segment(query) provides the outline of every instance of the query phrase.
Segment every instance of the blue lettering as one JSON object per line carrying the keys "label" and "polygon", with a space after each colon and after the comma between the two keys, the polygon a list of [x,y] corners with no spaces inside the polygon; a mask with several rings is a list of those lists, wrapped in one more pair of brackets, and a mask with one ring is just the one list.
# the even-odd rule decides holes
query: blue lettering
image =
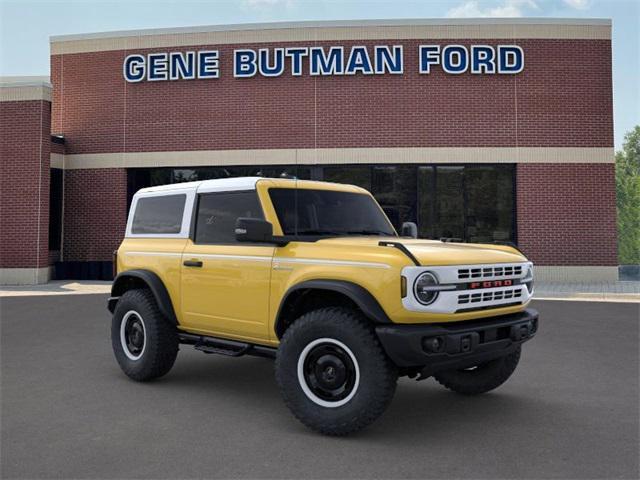
{"label": "blue lettering", "polygon": [[255,75],[257,71],[256,62],[256,51],[249,49],[244,50],[234,50],[234,77],[243,78],[256,76]]}
{"label": "blue lettering", "polygon": [[403,49],[402,45],[394,45],[392,54],[388,46],[375,46],[375,74],[383,74],[386,72],[393,74],[403,74]]}
{"label": "blue lettering", "polygon": [[522,72],[524,68],[524,53],[521,47],[514,45],[500,45],[498,48],[498,73],[503,74],[516,74]]}
{"label": "blue lettering", "polygon": [[475,74],[488,73],[492,74],[496,73],[495,56],[495,51],[493,47],[483,45],[471,46],[471,73]]}
{"label": "blue lettering", "polygon": [[303,57],[308,55],[308,49],[303,47],[298,48],[286,48],[286,56],[291,57],[291,68],[292,76],[302,76],[302,61]]}
{"label": "blue lettering", "polygon": [[126,57],[123,64],[123,75],[126,81],[132,83],[139,82],[143,80],[145,76],[145,56],[137,54],[133,54]]}
{"label": "blue lettering", "polygon": [[373,71],[370,58],[366,47],[362,46],[354,46],[351,50],[345,73],[347,75],[355,75],[359,71],[364,74],[373,74]]}
{"label": "blue lettering", "polygon": [[147,79],[150,81],[158,81],[167,80],[168,76],[168,55],[165,53],[157,53],[153,54],[149,54],[147,58],[148,68],[148,72]]}
{"label": "blue lettering", "polygon": [[323,47],[312,47],[309,49],[310,61],[310,75],[342,75],[344,71],[344,56],[343,47],[330,47],[328,55],[325,55]]}
{"label": "blue lettering", "polygon": [[427,74],[431,73],[430,69],[431,65],[436,65],[440,64],[440,45],[420,45],[419,50],[419,59],[420,63],[419,72],[422,74]]}
{"label": "blue lettering", "polygon": [[464,46],[454,45],[445,46],[442,52],[442,63],[444,71],[450,74],[463,74],[468,68],[468,54],[467,50]]}
{"label": "blue lettering", "polygon": [[219,69],[218,50],[213,50],[211,51],[198,51],[198,79],[211,78],[219,78]]}
{"label": "blue lettering", "polygon": [[276,48],[274,51],[273,65],[270,64],[269,59],[270,56],[269,49],[259,49],[259,70],[262,75],[268,77],[274,77],[282,75],[284,71],[284,48]]}
{"label": "blue lettering", "polygon": [[195,79],[195,52],[188,52],[184,53],[178,52],[173,52],[169,54],[169,60],[170,80],[189,79]]}

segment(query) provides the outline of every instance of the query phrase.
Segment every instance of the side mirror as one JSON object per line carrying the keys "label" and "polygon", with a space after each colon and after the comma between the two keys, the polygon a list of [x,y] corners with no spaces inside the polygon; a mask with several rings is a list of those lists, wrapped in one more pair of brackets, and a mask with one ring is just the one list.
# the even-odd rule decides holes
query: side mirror
{"label": "side mirror", "polygon": [[235,229],[236,240],[240,242],[254,242],[258,243],[273,242],[273,227],[271,223],[261,219],[241,217],[237,219]]}
{"label": "side mirror", "polygon": [[412,222],[405,222],[402,224],[401,231],[401,236],[404,237],[414,238],[418,238],[418,231],[416,223]]}

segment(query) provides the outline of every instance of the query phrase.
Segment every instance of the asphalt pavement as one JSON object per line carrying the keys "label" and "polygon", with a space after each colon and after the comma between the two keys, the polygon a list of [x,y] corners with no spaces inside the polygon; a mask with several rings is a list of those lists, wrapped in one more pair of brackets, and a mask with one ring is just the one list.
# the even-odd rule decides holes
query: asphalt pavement
{"label": "asphalt pavement", "polygon": [[282,403],[274,380],[272,360],[248,357],[237,359],[206,355],[183,345],[174,369],[160,381],[141,385],[127,379],[118,367],[111,352],[106,294],[1,298],[1,478],[543,478],[639,478],[639,346],[640,304],[548,301],[533,302],[542,315],[538,336],[524,346],[522,360],[514,376],[498,390],[480,397],[465,397],[450,393],[430,379],[420,382],[401,378],[394,401],[387,412],[367,430],[346,438],[322,437],[299,424]]}

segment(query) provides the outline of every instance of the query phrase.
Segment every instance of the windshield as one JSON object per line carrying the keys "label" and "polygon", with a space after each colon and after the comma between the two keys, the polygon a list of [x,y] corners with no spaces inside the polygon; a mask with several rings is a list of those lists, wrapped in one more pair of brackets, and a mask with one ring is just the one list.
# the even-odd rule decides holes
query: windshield
{"label": "windshield", "polygon": [[269,190],[270,197],[275,209],[284,235],[334,236],[351,235],[373,235],[396,236],[395,231],[384,214],[370,195],[339,191],[302,189],[292,189],[276,188]]}

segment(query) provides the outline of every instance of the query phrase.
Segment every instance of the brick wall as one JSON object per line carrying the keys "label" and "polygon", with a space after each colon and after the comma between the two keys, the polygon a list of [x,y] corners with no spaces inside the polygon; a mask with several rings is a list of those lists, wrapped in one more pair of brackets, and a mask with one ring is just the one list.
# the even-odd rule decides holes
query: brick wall
{"label": "brick wall", "polygon": [[60,143],[56,143],[52,141],[51,142],[51,153],[64,154],[65,152],[65,145]]}
{"label": "brick wall", "polygon": [[[56,55],[51,56],[51,81],[53,85],[53,132],[66,135],[66,154],[199,150],[356,147],[518,146],[527,147],[609,147],[613,146],[611,41],[534,39],[516,41],[525,51],[525,69],[520,75],[446,75],[438,67],[429,75],[418,74],[418,45],[423,43],[500,44],[494,40],[385,40],[359,42],[316,42],[248,45],[215,45],[135,50],[144,53],[215,48],[220,51],[221,79],[127,84],[122,77],[122,64],[128,50]],[[615,201],[613,165],[520,164],[517,170],[518,241],[534,261],[542,265],[616,265]],[[235,48],[288,46],[339,45],[403,44],[405,74],[399,75],[340,77],[290,77],[288,70],[282,77],[238,79],[232,77],[232,52]],[[125,229],[126,175],[125,169],[67,170],[63,260],[109,260]]]}
{"label": "brick wall", "polygon": [[65,192],[63,254],[63,261],[110,261],[114,250],[118,247],[123,238],[126,224],[127,178],[125,169],[88,169],[84,170],[65,170]]}
{"label": "brick wall", "polygon": [[2,137],[0,143],[0,268],[39,268],[48,266],[49,179],[50,175],[50,137],[51,103],[43,100],[0,102],[0,130]]}
{"label": "brick wall", "polygon": [[[281,77],[238,79],[232,77],[232,49],[259,45],[206,45],[189,47],[138,50],[142,53],[218,48],[220,52],[221,78],[214,80],[126,83],[122,76],[123,58],[132,51],[113,51],[55,55],[51,59],[52,82],[54,86],[54,132],[63,132],[67,138],[67,153],[134,152],[143,151],[337,147],[452,146],[613,146],[611,63],[611,42],[607,40],[562,40],[540,39],[516,40],[525,51],[525,70],[519,75],[447,75],[438,67],[429,75],[418,74],[418,44],[423,43],[453,43],[442,40],[425,40],[259,44],[260,47],[311,45],[400,44],[404,45],[405,71],[404,75],[325,77],[291,77],[288,71]],[[464,45],[484,43],[494,45],[504,42],[491,40],[456,41]]]}
{"label": "brick wall", "polygon": [[610,266],[617,265],[615,179],[614,164],[518,164],[517,169],[517,222],[519,245],[537,265],[595,265]]}

